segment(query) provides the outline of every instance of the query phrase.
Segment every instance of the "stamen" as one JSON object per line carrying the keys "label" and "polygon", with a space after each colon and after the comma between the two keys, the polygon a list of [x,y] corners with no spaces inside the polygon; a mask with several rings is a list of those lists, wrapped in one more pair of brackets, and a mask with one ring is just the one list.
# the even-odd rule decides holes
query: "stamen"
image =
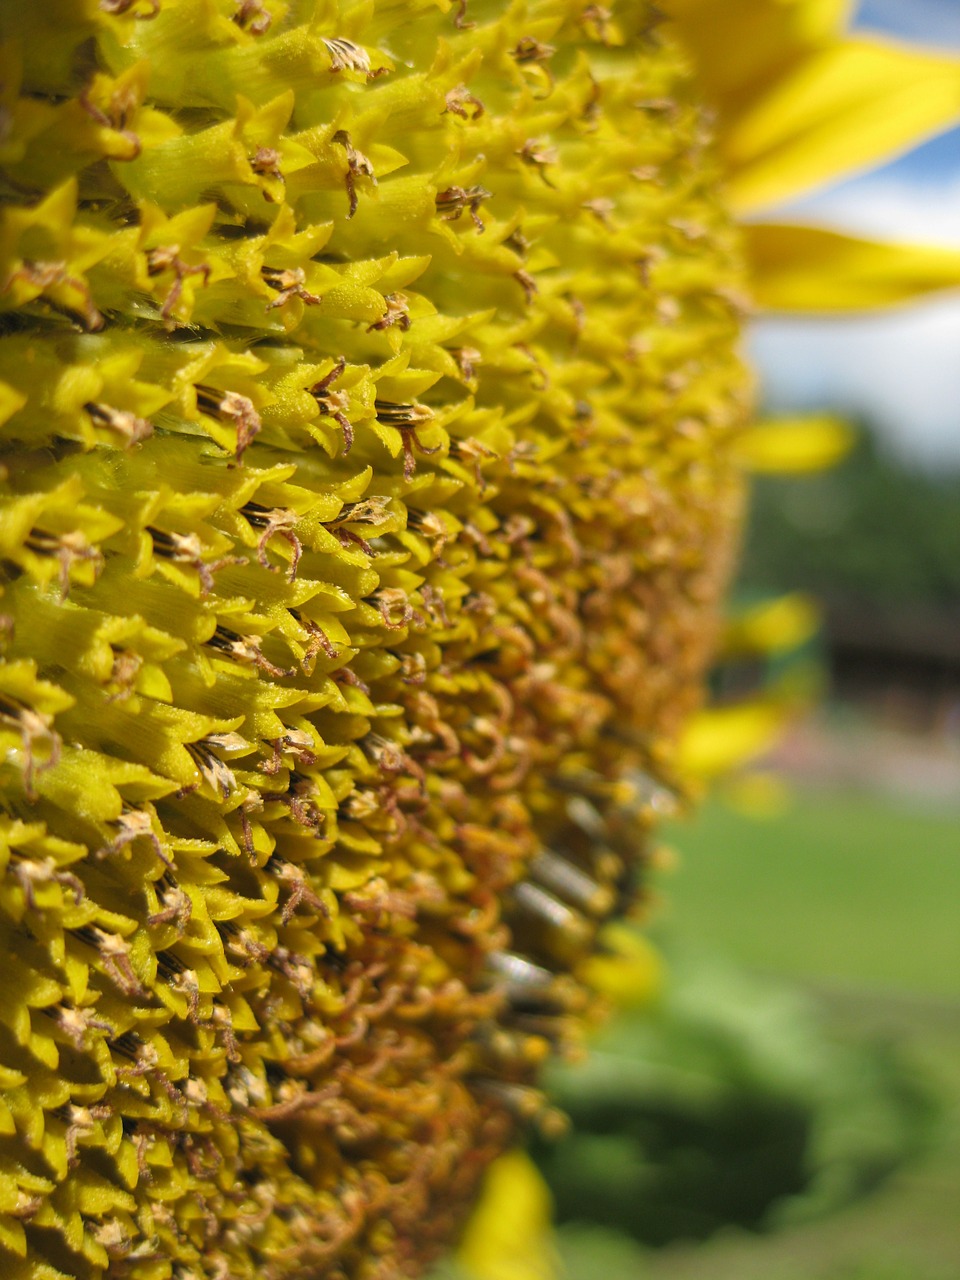
{"label": "stamen", "polygon": [[349,201],[348,219],[355,215],[358,205],[358,198],[356,188],[357,178],[369,178],[373,187],[378,184],[371,161],[361,152],[352,146],[348,132],[344,130],[337,130],[330,141],[345,148],[347,159],[347,171],[344,179]]}
{"label": "stamen", "polygon": [[147,419],[141,418],[129,411],[120,410],[106,404],[88,401],[83,407],[95,425],[113,430],[122,437],[128,447],[138,444],[152,435],[154,430],[154,424]]}
{"label": "stamen", "polygon": [[243,454],[256,435],[262,430],[262,423],[252,401],[247,397],[233,391],[222,391],[218,389],[197,384],[195,387],[198,410],[222,422],[231,421],[236,423],[237,435],[236,456],[238,463],[241,462]]}
{"label": "stamen", "polygon": [[455,184],[436,194],[435,201],[438,212],[445,221],[458,221],[467,208],[479,234],[484,232],[485,226],[479,215],[479,208],[483,201],[492,198],[492,193],[479,185],[464,188]]}

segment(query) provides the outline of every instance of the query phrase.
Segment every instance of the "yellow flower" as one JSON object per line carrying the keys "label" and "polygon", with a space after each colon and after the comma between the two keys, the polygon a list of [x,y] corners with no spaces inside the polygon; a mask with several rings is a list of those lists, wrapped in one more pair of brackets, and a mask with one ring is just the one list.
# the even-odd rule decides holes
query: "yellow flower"
{"label": "yellow flower", "polygon": [[[849,0],[670,0],[668,7],[681,40],[691,57],[704,97],[716,111],[716,141],[726,171],[725,198],[741,219],[754,304],[774,312],[838,313],[893,306],[930,292],[960,286],[960,250],[924,245],[878,243],[819,227],[767,221],[771,210],[811,191],[890,159],[960,120],[960,64],[955,57],[907,48],[880,37],[845,30],[855,5]],[[737,446],[739,459],[751,471],[799,472],[833,464],[849,448],[850,432],[835,419],[822,417],[761,423],[745,432]]]}
{"label": "yellow flower", "polygon": [[752,473],[799,474],[818,471],[835,465],[847,454],[853,443],[853,433],[848,423],[829,415],[811,417],[784,417],[758,422],[743,433],[735,445],[736,456],[743,466]]}
{"label": "yellow flower", "polygon": [[[551,1122],[534,1077],[587,998],[579,973],[605,917],[627,896],[651,825],[671,804],[670,753],[702,690],[743,489],[736,451],[750,400],[737,349],[745,283],[740,244],[718,194],[722,175],[683,55],[658,35],[654,5],[625,0],[612,10],[578,0],[0,0],[0,196],[0,640],[0,941],[8,964],[0,1005],[0,1269],[6,1280],[379,1278],[415,1274],[456,1232],[483,1170],[526,1119]],[[747,165],[781,147],[747,90],[726,110],[738,59],[752,91],[830,44],[824,18],[779,32],[776,17],[827,14],[825,5],[757,4],[764,21],[704,90],[716,95],[737,206],[773,187]],[[863,250],[843,238],[767,228],[748,232],[758,297],[809,295],[797,248],[846,274],[842,299],[943,283],[950,263],[934,257],[863,279]],[[808,108],[802,84],[767,114],[785,128]],[[694,31],[709,13],[683,6]]]}
{"label": "yellow flower", "polygon": [[470,1280],[552,1280],[556,1273],[550,1236],[551,1207],[549,1193],[538,1170],[528,1156],[519,1151],[513,1151],[498,1159],[489,1170],[480,1199],[458,1250],[458,1261]]}
{"label": "yellow flower", "polygon": [[692,59],[704,97],[717,109],[717,140],[727,174],[727,198],[737,214],[750,216],[844,176],[869,168],[952,126],[960,115],[960,68],[955,57],[910,50],[871,35],[845,33],[854,5],[851,0],[670,0],[669,8]]}
{"label": "yellow flower", "polygon": [[728,706],[714,707],[702,710],[688,723],[678,749],[679,764],[687,776],[709,780],[717,778],[765,753],[778,741],[791,713],[792,707],[777,697],[765,696]]}
{"label": "yellow flower", "polygon": [[[843,313],[898,305],[924,294],[960,286],[960,250],[923,245],[877,243],[824,228],[764,220],[776,206],[898,154],[960,120],[960,63],[955,57],[906,48],[878,37],[845,31],[854,6],[846,0],[671,0],[668,9],[696,70],[697,81],[716,112],[717,145],[725,167],[727,201],[741,219],[753,302],[763,310],[787,313]],[[680,766],[696,776],[714,779],[762,755],[775,741],[798,701],[789,690],[733,706],[703,709],[688,724],[679,747]],[[853,442],[850,428],[831,416],[763,420],[744,431],[734,446],[739,461],[749,472],[803,473],[835,464]],[[809,603],[790,596],[728,625],[726,642],[769,652],[801,642],[813,623]]]}

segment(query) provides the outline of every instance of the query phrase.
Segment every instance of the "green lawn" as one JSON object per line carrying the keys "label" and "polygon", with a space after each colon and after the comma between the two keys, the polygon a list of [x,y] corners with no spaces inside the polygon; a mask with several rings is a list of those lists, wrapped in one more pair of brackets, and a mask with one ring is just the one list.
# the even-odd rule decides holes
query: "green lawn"
{"label": "green lawn", "polygon": [[789,810],[774,819],[751,818],[714,800],[695,819],[672,826],[665,837],[681,854],[679,869],[660,880],[666,904],[659,917],[659,927],[686,940],[703,944],[751,967],[801,978],[863,984],[947,997],[960,995],[960,812],[935,816],[869,795],[797,790]]}
{"label": "green lawn", "polygon": [[[933,1150],[904,1166],[875,1192],[835,1213],[761,1237],[733,1229],[699,1246],[679,1244],[657,1253],[633,1250],[631,1264],[604,1272],[606,1280],[932,1280],[958,1280],[960,1272],[960,1003],[950,1013],[898,999],[889,1003],[881,996],[862,1002],[846,997],[823,1008],[846,1036],[895,1036],[927,1078],[936,1081],[945,1108],[939,1142]],[[565,1280],[582,1280],[573,1267]]]}
{"label": "green lawn", "polygon": [[[773,819],[757,820],[714,800],[691,822],[676,824],[666,835],[681,856],[678,869],[660,880],[665,902],[658,927],[665,937],[714,950],[753,969],[784,975],[816,995],[824,1020],[846,1039],[885,1038],[901,1045],[927,1080],[936,1082],[944,1107],[939,1144],[924,1158],[905,1167],[874,1194],[829,1217],[758,1238],[735,1230],[698,1247],[679,1245],[656,1254],[637,1252],[606,1271],[610,1280],[868,1280],[958,1280],[960,1266],[960,812],[933,815],[891,800],[864,794],[797,790],[790,810]],[[569,1280],[582,1280],[574,1264]]]}

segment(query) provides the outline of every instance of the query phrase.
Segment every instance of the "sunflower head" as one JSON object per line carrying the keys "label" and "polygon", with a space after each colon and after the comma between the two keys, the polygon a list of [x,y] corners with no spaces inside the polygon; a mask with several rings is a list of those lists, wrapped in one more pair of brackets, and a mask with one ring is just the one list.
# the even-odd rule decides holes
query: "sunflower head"
{"label": "sunflower head", "polygon": [[10,970],[0,1020],[0,1252],[10,1280],[174,1280],[414,1275],[455,1232],[484,1167],[522,1121],[555,1122],[533,1083],[539,1061],[570,1040],[599,923],[631,895],[651,821],[673,802],[675,735],[697,703],[741,497],[735,442],[748,410],[748,380],[735,354],[745,281],[737,240],[717,195],[720,170],[685,58],[659,29],[653,5],[299,0],[65,0],[32,6],[3,3],[0,265],[0,636],[0,930]]}

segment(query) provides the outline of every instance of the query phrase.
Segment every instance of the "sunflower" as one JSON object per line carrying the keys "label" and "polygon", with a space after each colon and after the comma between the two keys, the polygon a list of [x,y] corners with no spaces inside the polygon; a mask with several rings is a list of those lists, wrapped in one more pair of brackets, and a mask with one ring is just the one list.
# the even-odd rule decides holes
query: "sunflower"
{"label": "sunflower", "polygon": [[[870,241],[822,227],[772,219],[782,207],[840,179],[872,169],[960,121],[960,62],[954,57],[903,46],[874,34],[847,31],[856,4],[835,0],[669,0],[674,34],[691,60],[696,80],[713,116],[716,149],[724,171],[724,200],[739,220],[752,309],[762,314],[840,315],[893,307],[960,284],[960,254],[954,248]],[[796,708],[796,699],[773,692],[735,705],[703,709],[689,721],[681,741],[679,765],[684,773],[707,780],[759,756],[771,746]],[[848,424],[830,415],[754,422],[734,446],[738,458],[749,473],[801,474],[836,464],[854,442]],[[787,597],[728,621],[720,641],[720,655],[773,652],[803,644],[818,625],[809,600]]]}
{"label": "sunflower", "polygon": [[[224,1280],[416,1276],[458,1230],[484,1168],[524,1122],[559,1123],[535,1086],[537,1064],[576,1035],[591,952],[604,918],[633,897],[650,827],[684,785],[678,735],[698,702],[738,528],[750,390],[737,350],[749,269],[721,193],[725,169],[736,208],[773,189],[761,166],[779,147],[808,181],[801,69],[831,50],[825,4],[677,4],[681,31],[715,35],[684,53],[652,4],[474,0],[2,0],[0,295],[0,623],[0,923],[9,977],[0,1000],[0,1256],[9,1280]],[[855,295],[854,241],[754,226],[746,241],[761,301],[790,295],[792,251],[817,254]],[[956,264],[914,263],[911,289],[956,281]],[[776,108],[762,101],[793,74],[801,85]],[[913,129],[941,126],[952,111],[941,100]],[[719,147],[713,143],[701,95],[718,107]],[[922,97],[937,97],[927,64],[913,78]],[[904,277],[891,267],[888,294],[904,295]]]}
{"label": "sunflower", "polygon": [[[669,0],[670,34],[684,50],[711,117],[715,152],[723,162],[725,203],[739,221],[752,312],[834,315],[894,306],[960,285],[960,255],[954,249],[870,241],[824,228],[770,219],[783,205],[895,157],[960,122],[960,65],[956,58],[906,47],[873,35],[847,33],[854,5],[845,0]],[[548,1191],[535,1165],[518,1150],[497,1160],[460,1244],[458,1274],[485,1280],[548,1280],[557,1273]],[[704,707],[687,721],[674,756],[675,766],[698,789],[763,755],[777,740],[796,707],[796,699],[771,692],[723,706]],[[847,424],[831,415],[752,422],[733,443],[735,455],[748,473],[803,474],[836,464],[854,440]],[[767,655],[797,648],[816,632],[819,620],[814,602],[794,594],[728,616],[719,638],[717,656]],[[607,932],[605,954],[590,962],[589,980],[619,1007],[647,1001],[663,982],[659,958],[633,933]]]}

